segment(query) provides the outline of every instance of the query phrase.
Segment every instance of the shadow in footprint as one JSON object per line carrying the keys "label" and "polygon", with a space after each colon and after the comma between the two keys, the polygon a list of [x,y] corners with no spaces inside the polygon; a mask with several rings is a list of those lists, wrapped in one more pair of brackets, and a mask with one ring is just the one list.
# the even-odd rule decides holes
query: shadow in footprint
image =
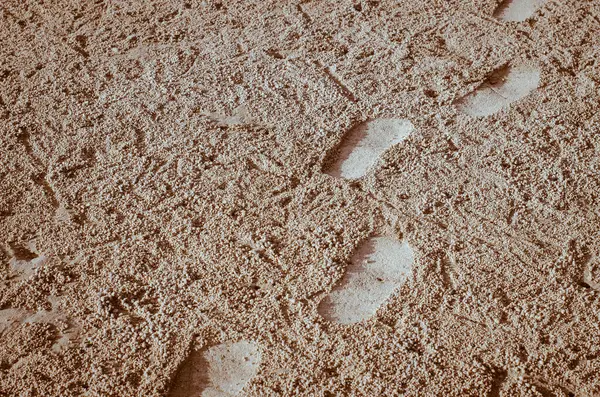
{"label": "shadow in footprint", "polygon": [[389,237],[374,237],[362,243],[351,259],[351,263],[342,279],[329,295],[323,299],[318,308],[318,313],[328,320],[342,324],[350,324],[359,322],[372,316],[376,311],[406,279],[412,268],[414,261],[413,251],[408,244]]}
{"label": "shadow in footprint", "polygon": [[456,103],[457,109],[461,112],[470,116],[477,117],[482,117],[491,115],[510,105],[512,103],[527,96],[529,93],[538,87],[540,80],[540,72],[537,68],[525,64],[514,67],[506,66],[497,70],[488,77],[484,83],[471,93],[460,99]]}
{"label": "shadow in footprint", "polygon": [[505,21],[522,22],[533,16],[533,14],[548,0],[504,0],[497,8],[494,13],[494,17]]}
{"label": "shadow in footprint", "polygon": [[383,153],[392,146],[405,140],[414,129],[410,121],[402,119],[378,119],[362,123],[349,130],[336,150],[333,157],[326,164],[324,171],[332,176],[350,179],[358,179],[365,175],[369,170],[375,166]]}
{"label": "shadow in footprint", "polygon": [[261,359],[260,349],[256,343],[249,341],[241,341],[233,343],[225,343],[211,347],[203,351],[193,351],[183,363],[177,372],[170,391],[167,397],[222,397],[239,395],[242,390],[252,377],[256,375]]}

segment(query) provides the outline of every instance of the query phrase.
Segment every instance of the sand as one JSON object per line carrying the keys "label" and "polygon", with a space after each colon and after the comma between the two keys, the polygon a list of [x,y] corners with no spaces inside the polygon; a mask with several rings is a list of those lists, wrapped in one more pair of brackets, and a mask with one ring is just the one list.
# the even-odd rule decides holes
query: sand
{"label": "sand", "polygon": [[507,107],[512,103],[525,97],[538,87],[540,79],[540,71],[536,68],[526,65],[519,65],[517,66],[507,66],[496,71],[488,78],[486,82],[479,87],[473,92],[462,98],[458,102],[457,106],[460,111],[470,116],[477,117],[483,117],[491,115]]}
{"label": "sand", "polygon": [[414,128],[409,120],[395,119],[379,119],[362,123],[351,129],[348,133],[341,141],[340,147],[335,149],[336,151],[325,171],[332,176],[348,179],[357,179],[363,177],[376,166],[382,154],[392,146],[401,142],[408,137]]}
{"label": "sand", "polygon": [[600,2],[588,0],[414,0],[263,1],[175,0],[126,1],[5,0],[0,5],[0,396],[326,396],[600,396],[600,173],[599,108]]}
{"label": "sand", "polygon": [[168,394],[169,397],[182,397],[197,396],[201,397],[232,396],[239,395],[258,370],[261,359],[260,349],[256,343],[249,341],[239,341],[234,343],[227,343],[210,347],[204,352],[192,352],[178,370],[173,383]]}
{"label": "sand", "polygon": [[506,0],[501,2],[495,11],[494,16],[505,21],[514,21],[519,22],[524,21],[532,17],[534,14],[547,0]]}
{"label": "sand", "polygon": [[327,297],[321,300],[318,311],[325,319],[342,324],[353,324],[369,318],[377,311],[404,282],[411,272],[414,260],[412,250],[407,244],[388,237],[373,237],[362,243],[357,248],[351,259],[350,265],[346,268],[344,276]]}

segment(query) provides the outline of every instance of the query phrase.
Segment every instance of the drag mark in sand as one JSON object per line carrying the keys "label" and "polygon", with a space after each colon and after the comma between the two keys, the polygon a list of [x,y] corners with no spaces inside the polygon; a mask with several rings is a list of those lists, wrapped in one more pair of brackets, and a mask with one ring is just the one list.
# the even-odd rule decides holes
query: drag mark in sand
{"label": "drag mark in sand", "polygon": [[494,17],[505,21],[520,22],[524,21],[533,16],[533,15],[547,0],[503,0],[494,12]]}
{"label": "drag mark in sand", "polygon": [[374,237],[360,244],[351,259],[351,263],[341,281],[334,288],[331,293],[322,300],[318,308],[318,313],[328,320],[342,324],[351,324],[359,322],[372,316],[378,309],[406,279],[411,271],[414,261],[413,251],[408,244],[389,237]]}
{"label": "drag mark in sand", "polygon": [[211,347],[203,351],[193,351],[183,363],[177,373],[168,397],[230,397],[239,395],[245,386],[257,372],[261,361],[261,353],[259,347],[255,342],[247,341],[240,341],[233,343],[225,343]]}
{"label": "drag mark in sand", "polygon": [[335,156],[325,168],[325,172],[333,176],[349,179],[357,179],[363,177],[370,169],[374,167],[383,153],[392,146],[405,140],[414,129],[413,125],[408,120],[400,119],[378,119],[362,123],[352,128],[346,135],[336,151]]}
{"label": "drag mark in sand", "polygon": [[473,117],[483,117],[491,115],[510,105],[512,103],[527,96],[529,93],[538,87],[540,80],[540,72],[537,68],[527,65],[520,65],[515,67],[506,66],[497,70],[487,78],[485,82],[474,91],[456,102],[457,109],[463,113]]}

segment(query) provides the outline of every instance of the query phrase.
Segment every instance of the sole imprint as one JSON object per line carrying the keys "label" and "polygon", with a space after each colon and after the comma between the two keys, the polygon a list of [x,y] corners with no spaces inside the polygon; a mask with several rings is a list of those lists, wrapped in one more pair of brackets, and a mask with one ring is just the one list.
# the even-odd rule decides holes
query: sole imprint
{"label": "sole imprint", "polygon": [[524,21],[531,17],[547,0],[504,0],[497,8],[494,13],[494,17],[506,21],[510,21],[519,22]]}
{"label": "sole imprint", "polygon": [[376,165],[381,155],[393,145],[401,142],[408,137],[414,128],[410,121],[402,119],[378,119],[362,123],[352,128],[345,136],[337,151],[337,155],[325,170],[325,172],[333,176],[349,179],[357,179],[362,177],[372,168]]}
{"label": "sole imprint", "polygon": [[597,291],[600,291],[600,261],[596,258],[594,258],[585,265],[583,277],[583,281],[591,288]]}
{"label": "sole imprint", "polygon": [[250,341],[240,341],[233,343],[226,343],[211,347],[203,351],[193,351],[178,370],[172,387],[168,395],[170,397],[227,397],[239,395],[250,379],[256,375],[261,359],[260,347],[255,343]]}
{"label": "sole imprint", "polygon": [[45,256],[41,255],[30,260],[20,260],[13,257],[9,262],[12,271],[15,275],[16,280],[21,280],[29,278],[30,276],[34,274],[36,270],[43,266],[43,264],[49,259]]}
{"label": "sole imprint", "polygon": [[363,242],[352,257],[351,262],[344,277],[328,296],[323,299],[318,308],[318,313],[328,320],[342,324],[351,324],[359,322],[372,316],[376,311],[406,279],[412,268],[414,261],[413,251],[408,244],[389,237],[376,237]]}
{"label": "sole imprint", "polygon": [[43,310],[33,313],[23,309],[7,308],[0,311],[0,337],[12,331],[17,327],[23,324],[34,323],[46,323],[55,326],[58,330],[57,338],[51,347],[54,351],[59,352],[69,347],[72,343],[78,339],[80,330],[78,326],[75,325],[66,317],[54,309],[58,299],[54,297],[51,301],[54,310],[48,311]]}
{"label": "sole imprint", "polygon": [[540,72],[537,68],[527,65],[520,65],[515,67],[504,67],[496,71],[479,87],[473,92],[469,94],[457,101],[456,105],[459,111],[473,117],[482,117],[491,115],[510,105],[512,103],[526,96],[532,91],[538,87],[540,79]]}
{"label": "sole imprint", "polygon": [[27,311],[20,309],[9,308],[0,310],[0,336],[2,336],[5,331],[9,331],[14,326],[23,322],[29,315]]}

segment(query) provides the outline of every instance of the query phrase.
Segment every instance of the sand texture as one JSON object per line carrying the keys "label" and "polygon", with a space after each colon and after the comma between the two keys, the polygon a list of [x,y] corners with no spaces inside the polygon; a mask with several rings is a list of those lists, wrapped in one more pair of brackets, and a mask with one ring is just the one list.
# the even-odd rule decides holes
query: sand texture
{"label": "sand texture", "polygon": [[42,397],[390,396],[583,397],[600,395],[600,0],[145,0],[4,0],[0,2],[0,396]]}

